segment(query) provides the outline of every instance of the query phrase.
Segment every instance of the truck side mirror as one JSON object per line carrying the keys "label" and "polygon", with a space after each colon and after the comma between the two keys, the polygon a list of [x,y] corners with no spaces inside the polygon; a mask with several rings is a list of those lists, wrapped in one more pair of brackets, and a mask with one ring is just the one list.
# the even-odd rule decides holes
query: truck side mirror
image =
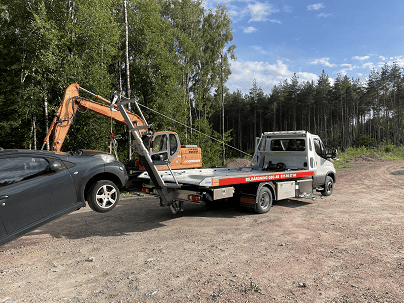
{"label": "truck side mirror", "polygon": [[332,149],[331,151],[327,150],[326,157],[326,158],[331,159],[337,159],[338,153],[337,154],[337,149]]}
{"label": "truck side mirror", "polygon": [[337,149],[333,149],[332,152],[331,158],[333,159],[337,159],[338,155],[338,153]]}

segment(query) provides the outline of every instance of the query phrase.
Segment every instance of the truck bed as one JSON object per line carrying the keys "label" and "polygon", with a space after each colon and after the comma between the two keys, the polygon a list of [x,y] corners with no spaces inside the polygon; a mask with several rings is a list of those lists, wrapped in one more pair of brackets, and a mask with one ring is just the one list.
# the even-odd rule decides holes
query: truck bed
{"label": "truck bed", "polygon": [[[314,171],[306,170],[289,170],[272,172],[270,171],[263,171],[259,169],[255,169],[248,167],[244,167],[240,168],[223,168],[201,169],[173,170],[172,173],[174,174],[175,180],[170,171],[159,171],[161,177],[164,182],[173,182],[177,181],[179,184],[192,185],[208,188],[223,186],[229,186],[237,184],[241,184],[257,182],[283,180],[301,178],[313,177],[315,173]],[[138,177],[140,178],[149,179],[148,173],[144,172]]]}

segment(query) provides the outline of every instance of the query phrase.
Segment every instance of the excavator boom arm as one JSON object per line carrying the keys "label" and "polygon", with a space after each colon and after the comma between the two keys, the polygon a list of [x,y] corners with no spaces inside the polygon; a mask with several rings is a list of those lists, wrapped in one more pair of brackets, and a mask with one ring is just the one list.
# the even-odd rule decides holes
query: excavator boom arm
{"label": "excavator boom arm", "polygon": [[[76,82],[67,88],[62,102],[52,122],[48,132],[44,140],[44,144],[49,142],[50,136],[53,135],[53,139],[51,147],[52,151],[60,152],[62,146],[70,127],[74,121],[74,116],[78,107],[87,109],[93,112],[111,119],[124,125],[126,125],[126,123],[119,111],[111,110],[109,105],[102,104],[86,98],[79,96],[79,89],[91,94],[92,93],[82,88]],[[137,115],[131,112],[127,111],[127,113],[132,122],[136,126],[143,126],[147,124]],[[111,102],[97,95],[93,94],[97,99],[102,101],[105,103],[109,104]]]}

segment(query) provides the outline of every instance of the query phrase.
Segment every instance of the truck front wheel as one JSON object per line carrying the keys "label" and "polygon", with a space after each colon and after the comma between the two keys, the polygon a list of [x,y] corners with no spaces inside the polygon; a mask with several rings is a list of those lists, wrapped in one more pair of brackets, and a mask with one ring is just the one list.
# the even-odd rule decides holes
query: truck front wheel
{"label": "truck front wheel", "polygon": [[270,209],[272,205],[273,200],[273,196],[271,190],[267,187],[261,187],[257,193],[256,200],[256,206],[255,211],[258,213],[262,214],[267,213]]}
{"label": "truck front wheel", "polygon": [[331,176],[327,176],[325,182],[324,186],[324,190],[321,191],[321,194],[324,196],[329,196],[331,195],[333,191],[334,181]]}

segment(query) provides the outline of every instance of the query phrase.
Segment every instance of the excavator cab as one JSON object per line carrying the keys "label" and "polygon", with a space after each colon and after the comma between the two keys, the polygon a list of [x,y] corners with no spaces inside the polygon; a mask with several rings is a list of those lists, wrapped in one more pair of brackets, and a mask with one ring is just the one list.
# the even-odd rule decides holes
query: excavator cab
{"label": "excavator cab", "polygon": [[156,133],[154,136],[153,141],[150,142],[150,154],[153,161],[167,161],[172,162],[173,158],[177,154],[179,145],[178,138],[174,133],[165,132],[163,133]]}

